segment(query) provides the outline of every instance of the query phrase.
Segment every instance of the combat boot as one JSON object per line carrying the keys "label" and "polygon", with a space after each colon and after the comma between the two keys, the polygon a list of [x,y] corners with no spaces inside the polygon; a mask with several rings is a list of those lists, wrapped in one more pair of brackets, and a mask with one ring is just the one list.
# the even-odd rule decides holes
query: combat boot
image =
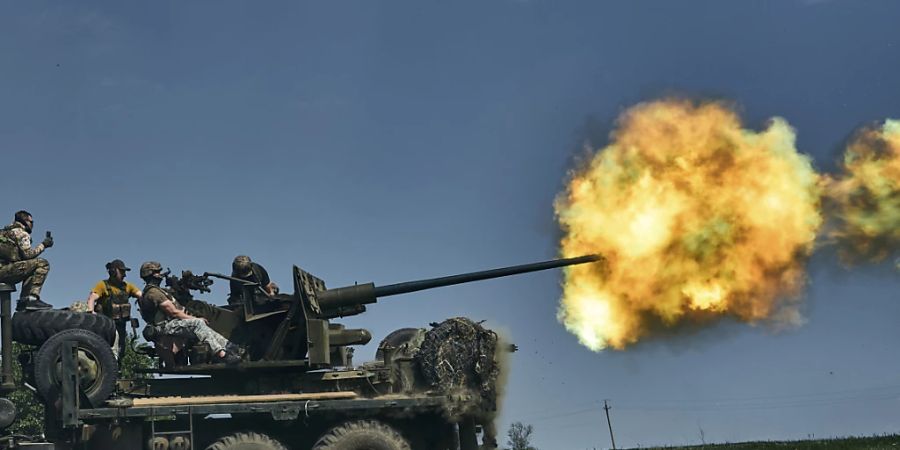
{"label": "combat boot", "polygon": [[235,365],[241,362],[241,357],[234,353],[229,351],[225,351],[225,356],[215,356],[214,362],[223,363],[227,365]]}
{"label": "combat boot", "polygon": [[245,350],[241,347],[231,342],[227,342],[225,349],[226,353],[230,353],[237,356],[240,360],[245,356]]}
{"label": "combat boot", "polygon": [[51,309],[52,305],[42,301],[40,298],[34,295],[28,295],[20,298],[17,303],[16,311],[26,311],[46,309]]}

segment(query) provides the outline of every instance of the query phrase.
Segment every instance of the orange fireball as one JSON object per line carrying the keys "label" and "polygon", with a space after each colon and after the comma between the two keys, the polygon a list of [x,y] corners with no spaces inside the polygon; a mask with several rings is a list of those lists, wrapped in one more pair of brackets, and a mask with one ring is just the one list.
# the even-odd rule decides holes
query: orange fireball
{"label": "orange fireball", "polygon": [[783,119],[775,118],[760,132],[745,129],[738,115],[724,103],[666,100],[636,105],[621,116],[609,144],[571,174],[565,191],[555,201],[556,216],[564,233],[560,248],[563,258],[599,252],[607,258],[606,264],[567,267],[558,319],[587,346],[595,351],[608,347],[622,349],[661,328],[687,323],[705,322],[728,316],[749,322],[768,320],[788,325],[802,322],[797,299],[805,283],[804,261],[812,251],[820,224],[820,181],[808,157],[796,151],[794,130]]}
{"label": "orange fireball", "polygon": [[[884,126],[862,129],[850,143],[845,153],[842,166],[842,173],[837,180],[830,180],[828,192],[830,197],[836,204],[836,214],[839,226],[832,234],[841,246],[841,254],[845,262],[854,262],[858,260],[881,261],[900,248],[900,120],[886,120]],[[900,269],[900,259],[896,263]]]}

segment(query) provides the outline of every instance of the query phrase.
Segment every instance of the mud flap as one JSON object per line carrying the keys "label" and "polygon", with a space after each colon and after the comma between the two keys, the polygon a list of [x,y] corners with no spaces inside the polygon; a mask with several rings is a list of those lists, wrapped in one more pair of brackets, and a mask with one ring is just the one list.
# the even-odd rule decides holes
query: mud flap
{"label": "mud flap", "polygon": [[78,377],[78,373],[75,353],[77,349],[77,343],[73,341],[67,341],[62,344],[61,354],[62,358],[61,403],[61,420],[63,428],[73,428],[78,426],[79,420],[78,416],[79,402],[79,389],[80,385]]}

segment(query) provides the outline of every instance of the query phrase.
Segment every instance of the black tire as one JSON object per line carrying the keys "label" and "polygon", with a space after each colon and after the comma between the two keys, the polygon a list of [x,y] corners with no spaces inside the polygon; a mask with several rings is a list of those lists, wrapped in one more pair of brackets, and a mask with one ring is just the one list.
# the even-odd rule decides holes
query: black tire
{"label": "black tire", "polygon": [[253,432],[242,432],[223,437],[206,448],[206,450],[288,450],[284,445],[266,435]]}
{"label": "black tire", "polygon": [[376,351],[376,360],[383,360],[383,348],[388,346],[396,348],[408,342],[415,336],[419,329],[415,328],[402,328],[392,332],[381,341]]}
{"label": "black tire", "polygon": [[35,356],[34,368],[35,386],[40,396],[50,403],[54,402],[59,396],[61,381],[62,344],[67,341],[76,341],[78,351],[77,360],[78,368],[81,378],[80,393],[90,407],[100,407],[114,391],[118,366],[116,360],[108,343],[91,331],[80,329],[73,329],[60,332],[52,336],[40,347]]}
{"label": "black tire", "polygon": [[15,313],[12,319],[12,334],[13,340],[26,345],[41,345],[52,336],[64,330],[75,329],[87,330],[99,336],[112,345],[115,339],[116,333],[115,324],[113,320],[101,314],[93,314],[62,310],[46,309],[42,310],[19,312]]}
{"label": "black tire", "polygon": [[348,422],[333,428],[320,438],[314,446],[313,450],[411,450],[410,443],[393,428],[381,422],[370,420],[360,420],[358,421]]}

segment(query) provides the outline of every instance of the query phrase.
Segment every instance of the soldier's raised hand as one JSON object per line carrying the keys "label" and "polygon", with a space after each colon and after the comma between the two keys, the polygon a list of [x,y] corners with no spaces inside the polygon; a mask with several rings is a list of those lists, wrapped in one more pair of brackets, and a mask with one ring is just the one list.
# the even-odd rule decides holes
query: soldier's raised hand
{"label": "soldier's raised hand", "polygon": [[49,248],[53,246],[54,242],[53,238],[50,234],[49,231],[42,242],[44,248]]}

